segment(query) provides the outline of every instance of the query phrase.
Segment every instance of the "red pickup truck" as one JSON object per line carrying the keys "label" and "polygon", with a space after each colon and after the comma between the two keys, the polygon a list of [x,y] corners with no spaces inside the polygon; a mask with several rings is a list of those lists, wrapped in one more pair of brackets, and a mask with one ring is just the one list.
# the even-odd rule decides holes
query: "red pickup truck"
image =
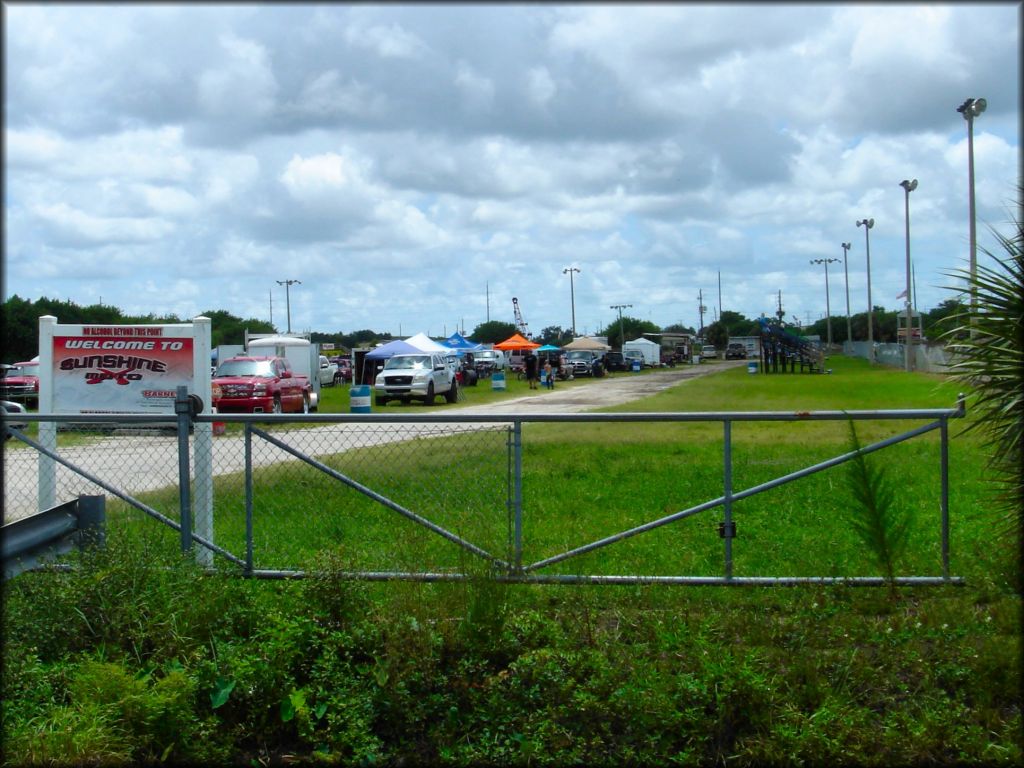
{"label": "red pickup truck", "polygon": [[212,382],[212,406],[220,413],[279,413],[288,412],[309,413],[312,399],[312,386],[307,376],[295,374],[286,358],[238,356],[223,361],[218,367]]}

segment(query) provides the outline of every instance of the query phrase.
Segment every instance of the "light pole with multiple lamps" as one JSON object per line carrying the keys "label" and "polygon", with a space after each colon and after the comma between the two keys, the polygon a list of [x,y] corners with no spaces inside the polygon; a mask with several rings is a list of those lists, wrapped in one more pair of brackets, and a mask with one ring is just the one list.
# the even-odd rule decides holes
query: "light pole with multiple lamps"
{"label": "light pole with multiple lamps", "polygon": [[840,259],[832,258],[810,259],[811,264],[825,264],[826,290],[826,307],[827,329],[827,348],[831,351],[833,341],[832,336],[832,331],[830,313],[829,283],[828,272],[828,264],[838,262]]}
{"label": "light pole with multiple lamps", "polygon": [[970,303],[972,334],[976,309],[977,297],[975,284],[977,273],[977,253],[976,230],[974,158],[973,147],[973,120],[987,109],[987,101],[983,98],[968,98],[963,104],[956,108],[962,115],[967,123],[968,137],[968,151],[969,237],[970,241],[969,245]]}
{"label": "light pole with multiple lamps", "polygon": [[284,285],[286,288],[286,302],[287,324],[287,333],[291,334],[290,317],[290,300],[289,289],[292,284],[301,284],[301,280],[293,279],[281,281],[281,280],[275,281],[280,285]]}
{"label": "light pole with multiple lamps", "polygon": [[908,373],[912,370],[912,346],[913,342],[912,325],[911,264],[910,238],[909,193],[917,189],[918,183],[917,179],[909,180],[905,179],[899,183],[905,192],[905,229],[906,251],[906,279],[905,296],[906,318],[905,355],[905,368]]}
{"label": "light pole with multiple lamps", "polygon": [[852,346],[852,336],[850,312],[849,292],[848,273],[847,260],[848,252],[851,247],[851,243],[841,243],[844,253],[843,261],[844,267],[846,302],[847,339]]}
{"label": "light pole with multiple lamps", "polygon": [[563,274],[569,274],[570,278],[571,300],[572,324],[572,330],[573,338],[576,338],[575,314],[574,303],[573,273],[580,273],[579,269],[574,267],[571,267],[563,269]]}
{"label": "light pole with multiple lamps", "polygon": [[867,272],[867,288],[868,310],[867,322],[868,336],[868,358],[870,362],[874,363],[875,357],[873,339],[873,308],[871,294],[870,250],[869,230],[874,227],[874,218],[866,219],[856,221],[858,227],[862,225],[865,227],[866,254]]}

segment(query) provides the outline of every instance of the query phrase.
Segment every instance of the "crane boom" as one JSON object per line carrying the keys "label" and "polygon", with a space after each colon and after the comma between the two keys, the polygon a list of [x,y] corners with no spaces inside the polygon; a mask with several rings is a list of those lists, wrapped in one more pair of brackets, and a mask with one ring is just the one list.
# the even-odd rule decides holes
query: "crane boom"
{"label": "crane boom", "polygon": [[530,338],[528,327],[523,318],[517,298],[513,296],[512,301],[514,310],[515,324],[518,332],[525,338]]}

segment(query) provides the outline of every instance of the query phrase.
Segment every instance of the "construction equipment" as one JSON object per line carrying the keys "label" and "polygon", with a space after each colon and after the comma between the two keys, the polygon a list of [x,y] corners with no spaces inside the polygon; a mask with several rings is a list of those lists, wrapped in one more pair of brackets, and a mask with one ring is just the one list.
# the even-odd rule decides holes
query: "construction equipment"
{"label": "construction equipment", "polygon": [[516,297],[513,297],[512,300],[514,311],[516,329],[523,337],[529,339],[531,335],[521,313],[518,301]]}

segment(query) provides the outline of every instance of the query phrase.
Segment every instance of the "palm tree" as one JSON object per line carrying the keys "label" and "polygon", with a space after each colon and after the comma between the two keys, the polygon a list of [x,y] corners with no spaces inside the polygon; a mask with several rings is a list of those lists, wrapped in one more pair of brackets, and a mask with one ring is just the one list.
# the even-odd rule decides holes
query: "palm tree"
{"label": "palm tree", "polygon": [[[1019,545],[1024,527],[1024,366],[1024,223],[1016,212],[1011,217],[1013,227],[1009,236],[992,231],[1000,247],[1000,255],[981,249],[992,261],[991,265],[978,265],[974,276],[966,270],[958,270],[950,274],[966,281],[965,294],[974,293],[974,308],[965,300],[965,310],[949,317],[952,327],[943,334],[956,361],[952,366],[952,375],[968,385],[973,392],[971,408],[977,415],[967,428],[983,431],[996,486],[996,502],[1008,530]],[[1024,201],[1023,188],[1018,190],[1018,197]]]}

